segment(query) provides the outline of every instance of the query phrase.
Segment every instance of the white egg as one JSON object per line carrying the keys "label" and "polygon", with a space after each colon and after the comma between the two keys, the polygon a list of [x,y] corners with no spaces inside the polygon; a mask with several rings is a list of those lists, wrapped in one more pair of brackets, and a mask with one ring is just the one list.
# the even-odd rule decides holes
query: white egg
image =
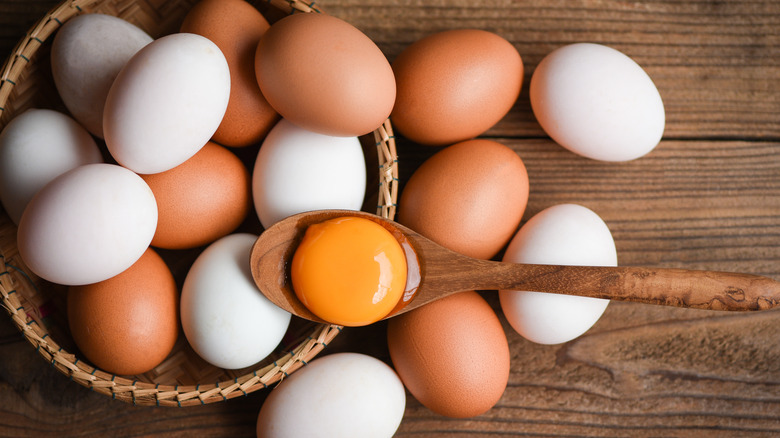
{"label": "white egg", "polygon": [[104,162],[96,142],[85,129],[67,115],[49,109],[30,109],[12,119],[0,134],[0,200],[12,221],[18,224],[25,208],[36,193],[54,178],[81,165]]}
{"label": "white egg", "polygon": [[180,310],[183,331],[192,348],[206,361],[216,366],[227,369],[243,368],[257,363],[274,351],[286,332],[291,320],[291,315],[278,307],[265,298],[255,284],[250,269],[250,251],[258,236],[244,233],[236,233],[224,237],[209,245],[198,257],[188,272],[182,289]]}
{"label": "white egg", "polygon": [[149,35],[134,25],[118,17],[102,14],[83,14],[68,20],[57,32],[52,45],[51,53],[52,75],[59,94],[69,111],[85,128],[98,137],[103,138],[103,111],[107,95],[114,80],[121,69],[134,54],[153,40]]}
{"label": "white egg", "polygon": [[270,394],[265,401],[258,416],[257,438],[276,438],[291,437],[388,438],[393,436],[402,419],[406,403],[405,390],[395,371],[382,361],[367,355],[356,353],[337,353],[318,358],[282,381]]}
{"label": "white egg", "polygon": [[23,260],[34,273],[51,282],[67,285],[82,285],[102,281],[121,273],[135,263],[147,249],[155,232],[157,221],[157,204],[150,188],[138,175],[123,167],[111,164],[100,163],[80,166],[57,177],[38,192],[23,213],[17,233],[18,250]]}
{"label": "white egg", "polygon": [[[535,215],[524,224],[507,247],[503,260],[507,262],[556,265],[617,266],[617,253],[614,241],[607,225],[595,212],[583,206],[572,204],[560,204],[548,208]],[[526,339],[541,344],[558,344],[572,340],[586,332],[601,317],[610,300],[557,294],[523,291],[500,291],[500,303],[504,314],[513,328]]]}
{"label": "white egg", "polygon": [[268,134],[259,151],[254,168],[252,184],[255,209],[262,224],[266,228],[286,217],[302,212],[323,209],[337,209],[360,210],[365,196],[366,184],[366,163],[358,137],[335,137],[312,132],[299,127],[285,119],[281,119]]}
{"label": "white egg", "polygon": [[196,34],[179,33],[161,37],[141,49],[127,62],[117,76],[108,94],[105,107],[103,124],[105,140],[111,155],[122,165],[138,173],[147,174],[163,172],[181,164],[201,149],[215,132],[226,111],[230,88],[230,76],[227,61],[218,47],[206,38]]}
{"label": "white egg", "polygon": [[660,141],[665,127],[665,111],[661,97],[651,78],[636,62],[624,54],[610,47],[589,43],[578,43],[561,47],[548,54],[537,66],[530,81],[529,92],[533,113],[546,133],[557,143],[573,152],[592,159],[607,161],[626,161],[638,158],[650,152]]}

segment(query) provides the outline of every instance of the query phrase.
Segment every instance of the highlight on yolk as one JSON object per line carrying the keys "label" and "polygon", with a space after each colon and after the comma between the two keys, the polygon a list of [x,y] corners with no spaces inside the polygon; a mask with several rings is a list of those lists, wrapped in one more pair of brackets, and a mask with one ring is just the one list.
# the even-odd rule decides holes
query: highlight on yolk
{"label": "highlight on yolk", "polygon": [[407,267],[404,251],[394,236],[381,225],[365,218],[347,216],[330,220],[309,226],[292,259],[291,276],[294,291],[303,304],[315,315],[328,322],[346,326],[358,326],[367,325],[380,320],[392,311],[403,294],[406,285]]}

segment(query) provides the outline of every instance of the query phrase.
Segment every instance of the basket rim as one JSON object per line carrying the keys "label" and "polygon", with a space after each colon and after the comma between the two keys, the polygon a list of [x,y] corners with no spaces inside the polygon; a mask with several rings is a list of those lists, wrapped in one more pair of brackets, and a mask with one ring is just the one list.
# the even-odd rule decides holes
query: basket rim
{"label": "basket rim", "polygon": [[[25,308],[20,299],[21,286],[34,285],[23,267],[9,263],[4,254],[0,253],[0,303],[9,314],[13,322],[40,355],[60,372],[80,384],[95,391],[132,404],[181,407],[219,402],[271,387],[305,365],[324,349],[344,328],[334,324],[320,324],[297,346],[272,363],[231,380],[195,385],[165,385],[151,383],[102,371],[65,350],[51,337],[43,324],[34,316],[35,312]],[[38,49],[68,20],[83,13],[88,13],[90,8],[103,0],[64,0],[33,25],[3,64],[0,77],[0,116],[4,115],[13,90],[26,70]],[[398,159],[392,125],[388,119],[373,132],[379,167],[378,200],[375,214],[383,217],[394,219],[398,192]],[[322,13],[319,8],[302,0],[266,0],[262,2],[290,13]]]}

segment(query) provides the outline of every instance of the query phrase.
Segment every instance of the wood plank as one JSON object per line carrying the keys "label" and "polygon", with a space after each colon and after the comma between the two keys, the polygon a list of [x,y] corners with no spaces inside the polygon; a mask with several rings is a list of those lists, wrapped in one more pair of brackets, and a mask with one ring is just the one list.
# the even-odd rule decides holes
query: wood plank
{"label": "wood plank", "polygon": [[500,0],[423,2],[419,1],[388,2],[383,0],[356,1],[327,3],[327,11],[354,24],[373,38],[391,60],[412,42],[433,32],[455,28],[480,28],[498,33],[513,43],[523,58],[526,70],[523,94],[513,110],[490,134],[507,137],[543,135],[531,112],[527,94],[527,86],[534,68],[545,55],[559,46],[575,42],[593,42],[609,45],[625,53],[643,66],[659,88],[667,111],[666,138],[711,138],[772,139],[780,137],[780,94],[776,93],[780,79],[780,3],[769,1],[710,2],[706,1],[648,1],[642,2],[586,1],[513,2]]}
{"label": "wood plank", "polygon": [[[524,221],[548,206],[563,203],[579,203],[597,212],[609,225],[617,244],[620,264],[741,271],[770,276],[780,276],[780,183],[780,143],[770,142],[673,140],[663,142],[647,156],[627,163],[609,163],[593,161],[571,153],[548,139],[522,139],[498,138],[497,140],[513,148],[523,160],[528,170],[531,191]],[[400,162],[423,161],[436,151],[402,141],[399,145]],[[413,169],[401,167],[401,180],[408,179]]]}

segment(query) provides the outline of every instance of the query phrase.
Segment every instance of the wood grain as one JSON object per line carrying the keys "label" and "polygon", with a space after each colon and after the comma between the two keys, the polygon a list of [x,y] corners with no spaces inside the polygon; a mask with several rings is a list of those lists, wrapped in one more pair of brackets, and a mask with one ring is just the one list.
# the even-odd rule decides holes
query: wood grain
{"label": "wood grain", "polygon": [[[526,65],[526,88],[508,116],[486,134],[513,148],[525,161],[531,182],[531,193],[525,218],[553,204],[575,202],[595,210],[613,230],[620,265],[739,271],[780,279],[780,38],[780,3],[774,1],[656,0],[528,0],[320,0],[318,5],[364,30],[392,60],[410,42],[441,29],[473,27],[495,31],[514,43]],[[433,414],[409,396],[405,417],[397,435],[438,437],[491,436],[772,437],[780,433],[780,311],[732,314],[614,302],[587,335],[560,346],[540,346],[522,339],[503,321],[512,353],[511,383],[497,406],[481,417],[454,421]],[[548,140],[533,118],[528,101],[527,82],[542,56],[561,44],[583,41],[604,43],[621,50],[644,66],[659,88],[668,112],[664,141],[650,155],[629,163],[597,163],[571,154]],[[0,318],[0,436],[252,436],[264,391],[227,402],[185,409],[132,407],[91,392],[62,377],[25,343],[10,322]],[[58,2],[49,0],[1,0],[0,5],[0,52],[7,55],[31,24]],[[326,351],[360,351],[387,360],[383,323],[344,331]],[[398,140],[402,184],[433,151]],[[495,296],[485,295],[497,309]]]}

